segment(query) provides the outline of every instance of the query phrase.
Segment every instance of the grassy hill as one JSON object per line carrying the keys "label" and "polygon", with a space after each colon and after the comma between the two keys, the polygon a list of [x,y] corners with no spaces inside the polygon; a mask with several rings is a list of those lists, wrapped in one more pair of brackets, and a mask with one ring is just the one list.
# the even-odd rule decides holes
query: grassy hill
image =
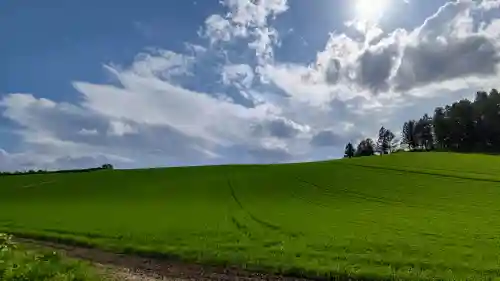
{"label": "grassy hill", "polygon": [[133,252],[172,255],[186,259],[213,263],[232,264],[254,268],[317,276],[351,276],[369,278],[399,278],[420,279],[436,277],[442,279],[487,279],[500,275],[500,157],[494,156],[441,153],[402,153],[391,155],[302,164],[222,166],[117,171],[101,171],[90,173],[0,176],[0,231],[61,238],[118,250]]}

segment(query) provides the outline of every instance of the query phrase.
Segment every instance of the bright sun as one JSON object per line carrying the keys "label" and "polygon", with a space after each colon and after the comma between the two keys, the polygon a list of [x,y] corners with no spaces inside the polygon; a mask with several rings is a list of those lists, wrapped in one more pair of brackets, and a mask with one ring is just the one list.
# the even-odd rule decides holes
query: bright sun
{"label": "bright sun", "polygon": [[382,17],[387,5],[388,0],[357,0],[355,10],[356,8],[356,15],[360,20],[369,21],[377,21]]}

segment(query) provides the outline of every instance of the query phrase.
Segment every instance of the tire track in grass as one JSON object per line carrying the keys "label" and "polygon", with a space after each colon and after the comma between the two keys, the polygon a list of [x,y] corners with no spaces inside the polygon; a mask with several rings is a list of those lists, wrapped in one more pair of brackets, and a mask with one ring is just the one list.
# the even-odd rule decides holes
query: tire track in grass
{"label": "tire track in grass", "polygon": [[234,226],[242,233],[246,236],[250,238],[252,237],[251,232],[247,225],[237,220],[238,219],[234,216],[231,216],[231,221]]}
{"label": "tire track in grass", "polygon": [[[357,192],[354,192],[344,188],[339,188],[338,191],[345,193],[354,197],[356,197],[367,201],[371,201],[380,203],[389,204],[398,203],[408,205],[400,201],[394,200],[387,200],[381,197],[372,196]],[[310,185],[316,188],[321,190],[325,190],[325,188],[313,182],[297,177],[296,179],[300,182]]]}
{"label": "tire track in grass", "polygon": [[[495,176],[498,174],[490,172],[488,173],[484,172],[472,171],[463,170],[455,169],[451,169],[447,168],[447,169],[433,167],[429,169],[425,169],[428,171],[436,171],[453,172],[457,172],[471,174],[475,174],[487,176]],[[397,167],[391,166],[384,166],[386,167],[399,169],[406,170],[406,169],[419,171],[418,166],[412,166],[398,165]],[[381,166],[373,165],[375,167],[379,167]],[[370,166],[372,165],[368,165],[366,166]],[[364,164],[359,164],[362,165]]]}
{"label": "tire track in grass", "polygon": [[316,201],[316,200],[309,198],[305,198],[304,196],[300,196],[300,195],[292,191],[291,196],[292,197],[298,200],[299,200],[308,204],[311,204],[317,207],[325,208],[329,208],[330,207],[328,204]]}
{"label": "tire track in grass", "polygon": [[360,164],[352,163],[348,163],[346,161],[341,163],[344,165],[348,165],[361,167],[365,168],[382,170],[399,172],[415,174],[435,176],[439,177],[448,178],[462,179],[466,180],[477,181],[487,182],[500,183],[500,179],[492,178],[486,178],[466,176],[455,175],[436,172],[426,171],[413,169],[409,169],[390,167],[385,167],[369,165]]}
{"label": "tire track in grass", "polygon": [[20,187],[23,188],[27,188],[36,187],[48,184],[57,182],[56,180],[52,180],[50,181],[46,181],[38,183],[30,184],[22,186]]}
{"label": "tire track in grass", "polygon": [[246,216],[247,214],[246,209],[245,211],[242,207],[241,203],[240,201],[235,199],[235,195],[231,194],[231,197],[237,204],[236,210],[231,204],[229,207],[229,211],[232,215],[230,216],[230,220],[233,226],[241,233],[246,237],[250,239],[254,239],[252,235],[252,231],[251,231],[249,226],[244,222],[241,221],[244,219],[238,219],[236,215],[237,212],[242,212],[241,216]]}
{"label": "tire track in grass", "polygon": [[[317,207],[325,208],[329,208],[330,206],[326,203],[322,202],[318,202],[317,200],[311,198],[307,198],[307,196],[302,196],[297,193],[299,192],[295,192],[292,188],[290,194],[292,195],[290,196],[300,201],[313,205]],[[314,186],[314,192],[316,192],[318,191],[318,187]],[[292,181],[297,181],[297,179],[293,180],[292,178]],[[307,184],[310,186],[313,186],[309,184]]]}
{"label": "tire track in grass", "polygon": [[283,228],[278,225],[265,221],[259,218],[252,213],[247,209],[246,209],[237,196],[233,187],[230,180],[228,178],[227,183],[227,184],[230,190],[231,195],[233,199],[242,210],[253,220],[259,224],[267,228],[295,238],[296,237],[303,235],[302,233],[297,233],[284,230]]}
{"label": "tire track in grass", "polygon": [[[370,195],[363,193],[350,190],[343,188],[338,188],[337,191],[344,193],[353,197],[359,199],[366,201],[395,205],[419,209],[426,208],[432,208],[436,211],[444,212],[448,213],[450,206],[444,205],[428,204],[430,203],[420,204],[414,204],[407,202]],[[317,190],[327,190],[322,186],[317,184],[299,177],[295,177],[298,181],[312,186]],[[483,206],[467,205],[467,208],[478,209],[483,209]],[[329,196],[334,196],[331,194],[326,194]]]}
{"label": "tire track in grass", "polygon": [[[353,191],[343,188],[336,189],[341,192],[362,200],[391,205],[397,204],[401,205],[405,207],[419,208],[419,209],[423,208],[432,207],[437,209],[446,211],[446,208],[442,206],[426,204],[427,205],[417,205],[397,200],[393,200],[381,197],[374,196],[358,192]],[[299,177],[295,177],[298,181],[312,186],[318,189],[325,190],[324,187],[313,182],[303,179]]]}
{"label": "tire track in grass", "polygon": [[233,187],[229,179],[227,182],[230,189],[231,195],[234,200],[241,209],[251,217],[249,218],[251,218],[258,223],[267,227],[268,228],[275,230],[279,230],[282,229],[278,226],[271,223],[269,223],[260,219],[254,215],[249,211],[245,208],[237,196]]}

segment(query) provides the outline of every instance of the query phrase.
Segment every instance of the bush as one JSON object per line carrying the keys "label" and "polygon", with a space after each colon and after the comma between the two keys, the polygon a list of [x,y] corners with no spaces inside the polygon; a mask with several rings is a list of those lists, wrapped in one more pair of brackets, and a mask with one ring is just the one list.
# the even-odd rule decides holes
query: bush
{"label": "bush", "polygon": [[101,166],[102,169],[106,169],[111,170],[113,169],[113,165],[111,164],[105,164]]}

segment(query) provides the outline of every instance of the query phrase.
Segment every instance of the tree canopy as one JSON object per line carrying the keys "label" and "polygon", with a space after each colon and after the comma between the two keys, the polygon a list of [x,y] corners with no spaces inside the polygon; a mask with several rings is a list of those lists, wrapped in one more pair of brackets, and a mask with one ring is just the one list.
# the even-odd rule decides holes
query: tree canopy
{"label": "tree canopy", "polygon": [[355,150],[353,145],[350,141],[346,146],[345,150],[344,157],[348,158],[352,158],[355,154]]}
{"label": "tree canopy", "polygon": [[356,157],[365,156],[369,156],[374,155],[375,149],[375,145],[372,139],[368,138],[364,140],[362,140],[358,145],[355,154]]}
{"label": "tree canopy", "polygon": [[[482,91],[477,92],[474,100],[463,99],[446,106],[435,108],[432,118],[427,113],[417,120],[408,120],[403,123],[400,143],[410,150],[432,150],[436,149],[448,151],[500,153],[500,94],[496,89],[492,89],[489,93]],[[376,150],[381,155],[390,153],[397,150],[398,140],[392,131],[382,126],[378,133],[378,139],[376,144],[370,139],[361,140],[353,156],[366,156],[373,155]]]}

